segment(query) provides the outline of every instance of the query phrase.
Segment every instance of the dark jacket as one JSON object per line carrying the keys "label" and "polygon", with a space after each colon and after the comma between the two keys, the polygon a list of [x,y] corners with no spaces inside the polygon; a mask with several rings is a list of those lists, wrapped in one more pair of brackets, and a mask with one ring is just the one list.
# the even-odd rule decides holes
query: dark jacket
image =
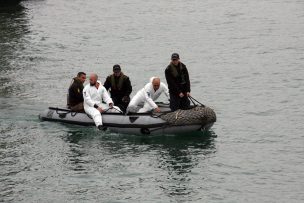
{"label": "dark jacket", "polygon": [[108,90],[111,88],[110,92],[113,99],[121,101],[121,100],[124,96],[128,96],[129,97],[132,91],[132,88],[131,83],[129,77],[121,73],[122,74],[118,77],[115,77],[114,74],[108,76],[104,84],[104,87]]}
{"label": "dark jacket", "polygon": [[190,92],[190,83],[188,71],[186,67],[183,63],[180,62],[177,66],[175,66],[171,63],[168,65],[165,71],[165,74],[168,86],[169,92],[172,94],[177,94],[177,95],[182,92],[183,93]]}
{"label": "dark jacket", "polygon": [[69,88],[68,93],[69,91],[68,98],[68,106],[74,106],[84,101],[83,96],[83,91],[84,87],[82,82],[76,77],[74,77],[72,82]]}

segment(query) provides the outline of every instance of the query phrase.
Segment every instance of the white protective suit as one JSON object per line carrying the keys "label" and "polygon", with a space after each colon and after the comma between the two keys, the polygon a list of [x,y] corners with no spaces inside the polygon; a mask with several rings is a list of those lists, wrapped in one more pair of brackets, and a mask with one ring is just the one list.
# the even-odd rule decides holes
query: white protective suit
{"label": "white protective suit", "polygon": [[168,88],[165,84],[161,82],[160,85],[159,89],[156,91],[154,90],[152,82],[154,78],[153,76],[150,80],[150,83],[146,84],[145,87],[138,91],[134,97],[133,97],[128,106],[128,111],[131,112],[135,113],[139,107],[140,106],[144,106],[138,110],[138,113],[142,113],[150,111],[158,107],[156,103],[153,101],[156,101],[162,93],[165,93],[166,96],[169,100],[169,92]]}
{"label": "white protective suit", "polygon": [[[93,119],[96,125],[97,126],[102,125],[102,117],[100,111],[95,108],[94,107],[95,104],[105,110],[109,108],[109,104],[112,103],[113,105],[113,102],[109,95],[107,91],[100,81],[97,81],[98,84],[99,82],[99,86],[98,90],[95,86],[92,86],[89,84],[86,85],[83,90],[84,104],[84,109],[86,113],[90,115]],[[106,104],[102,103],[102,101],[106,102]],[[113,108],[118,108],[119,110],[118,106]]]}

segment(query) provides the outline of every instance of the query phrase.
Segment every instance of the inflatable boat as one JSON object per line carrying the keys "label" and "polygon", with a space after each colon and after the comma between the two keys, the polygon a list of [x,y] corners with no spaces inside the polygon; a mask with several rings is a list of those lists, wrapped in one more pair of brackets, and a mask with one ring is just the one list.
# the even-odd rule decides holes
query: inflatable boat
{"label": "inflatable boat", "polygon": [[[184,133],[202,130],[209,130],[216,121],[216,114],[211,108],[204,106],[191,106],[191,108],[184,110],[170,111],[168,104],[158,103],[158,105],[162,111],[161,113],[146,113],[124,114],[121,112],[108,112],[102,113],[103,123],[104,127],[113,132],[126,134],[145,135],[175,134],[180,133]],[[77,113],[65,108],[50,107],[39,115],[40,120],[45,121],[50,121],[74,124],[86,126],[94,126],[95,124],[92,118],[85,113]]]}

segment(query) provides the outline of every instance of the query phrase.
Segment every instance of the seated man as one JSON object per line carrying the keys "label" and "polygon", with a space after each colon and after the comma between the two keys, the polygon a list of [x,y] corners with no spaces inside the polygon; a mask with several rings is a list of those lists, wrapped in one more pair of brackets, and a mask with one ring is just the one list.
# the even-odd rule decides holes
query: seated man
{"label": "seated man", "polygon": [[76,75],[78,76],[74,78],[73,79],[69,88],[68,91],[67,107],[76,112],[82,112],[84,111],[83,102],[84,101],[83,96],[84,83],[86,79],[86,75],[84,72],[80,72]]}
{"label": "seated man", "polygon": [[111,97],[114,102],[115,105],[119,107],[125,112],[128,105],[130,101],[130,95],[132,91],[132,88],[131,83],[128,76],[124,75],[121,71],[121,66],[117,64],[113,66],[113,74],[109,75],[106,80],[104,84],[105,88],[110,91]]}
{"label": "seated man", "polygon": [[[153,110],[156,112],[160,112],[160,110],[156,103],[153,101],[157,100],[161,93],[165,93],[166,97],[169,98],[169,94],[167,86],[164,83],[160,82],[160,78],[156,77],[152,77],[150,80],[150,83],[146,84],[145,87],[138,91],[134,97],[132,99],[128,107],[128,112],[134,113],[138,112],[139,113],[149,112],[149,111]],[[139,107],[143,105],[142,109]]]}
{"label": "seated man", "polygon": [[[84,108],[85,112],[91,116],[99,130],[103,130],[105,129],[103,126],[101,113],[102,113],[108,108],[113,108],[113,102],[105,88],[102,85],[100,81],[98,81],[98,76],[95,74],[91,74],[90,77],[90,84],[86,85],[83,91],[84,103]],[[103,104],[102,101],[106,102],[106,104]]]}

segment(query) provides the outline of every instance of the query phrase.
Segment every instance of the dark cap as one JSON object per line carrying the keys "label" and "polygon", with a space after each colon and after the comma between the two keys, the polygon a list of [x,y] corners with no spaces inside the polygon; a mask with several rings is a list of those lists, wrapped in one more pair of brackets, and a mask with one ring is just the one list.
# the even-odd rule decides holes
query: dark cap
{"label": "dark cap", "polygon": [[113,71],[121,71],[121,69],[120,65],[116,64],[113,66]]}
{"label": "dark cap", "polygon": [[179,54],[177,53],[173,53],[171,56],[172,61],[174,59],[179,59]]}

